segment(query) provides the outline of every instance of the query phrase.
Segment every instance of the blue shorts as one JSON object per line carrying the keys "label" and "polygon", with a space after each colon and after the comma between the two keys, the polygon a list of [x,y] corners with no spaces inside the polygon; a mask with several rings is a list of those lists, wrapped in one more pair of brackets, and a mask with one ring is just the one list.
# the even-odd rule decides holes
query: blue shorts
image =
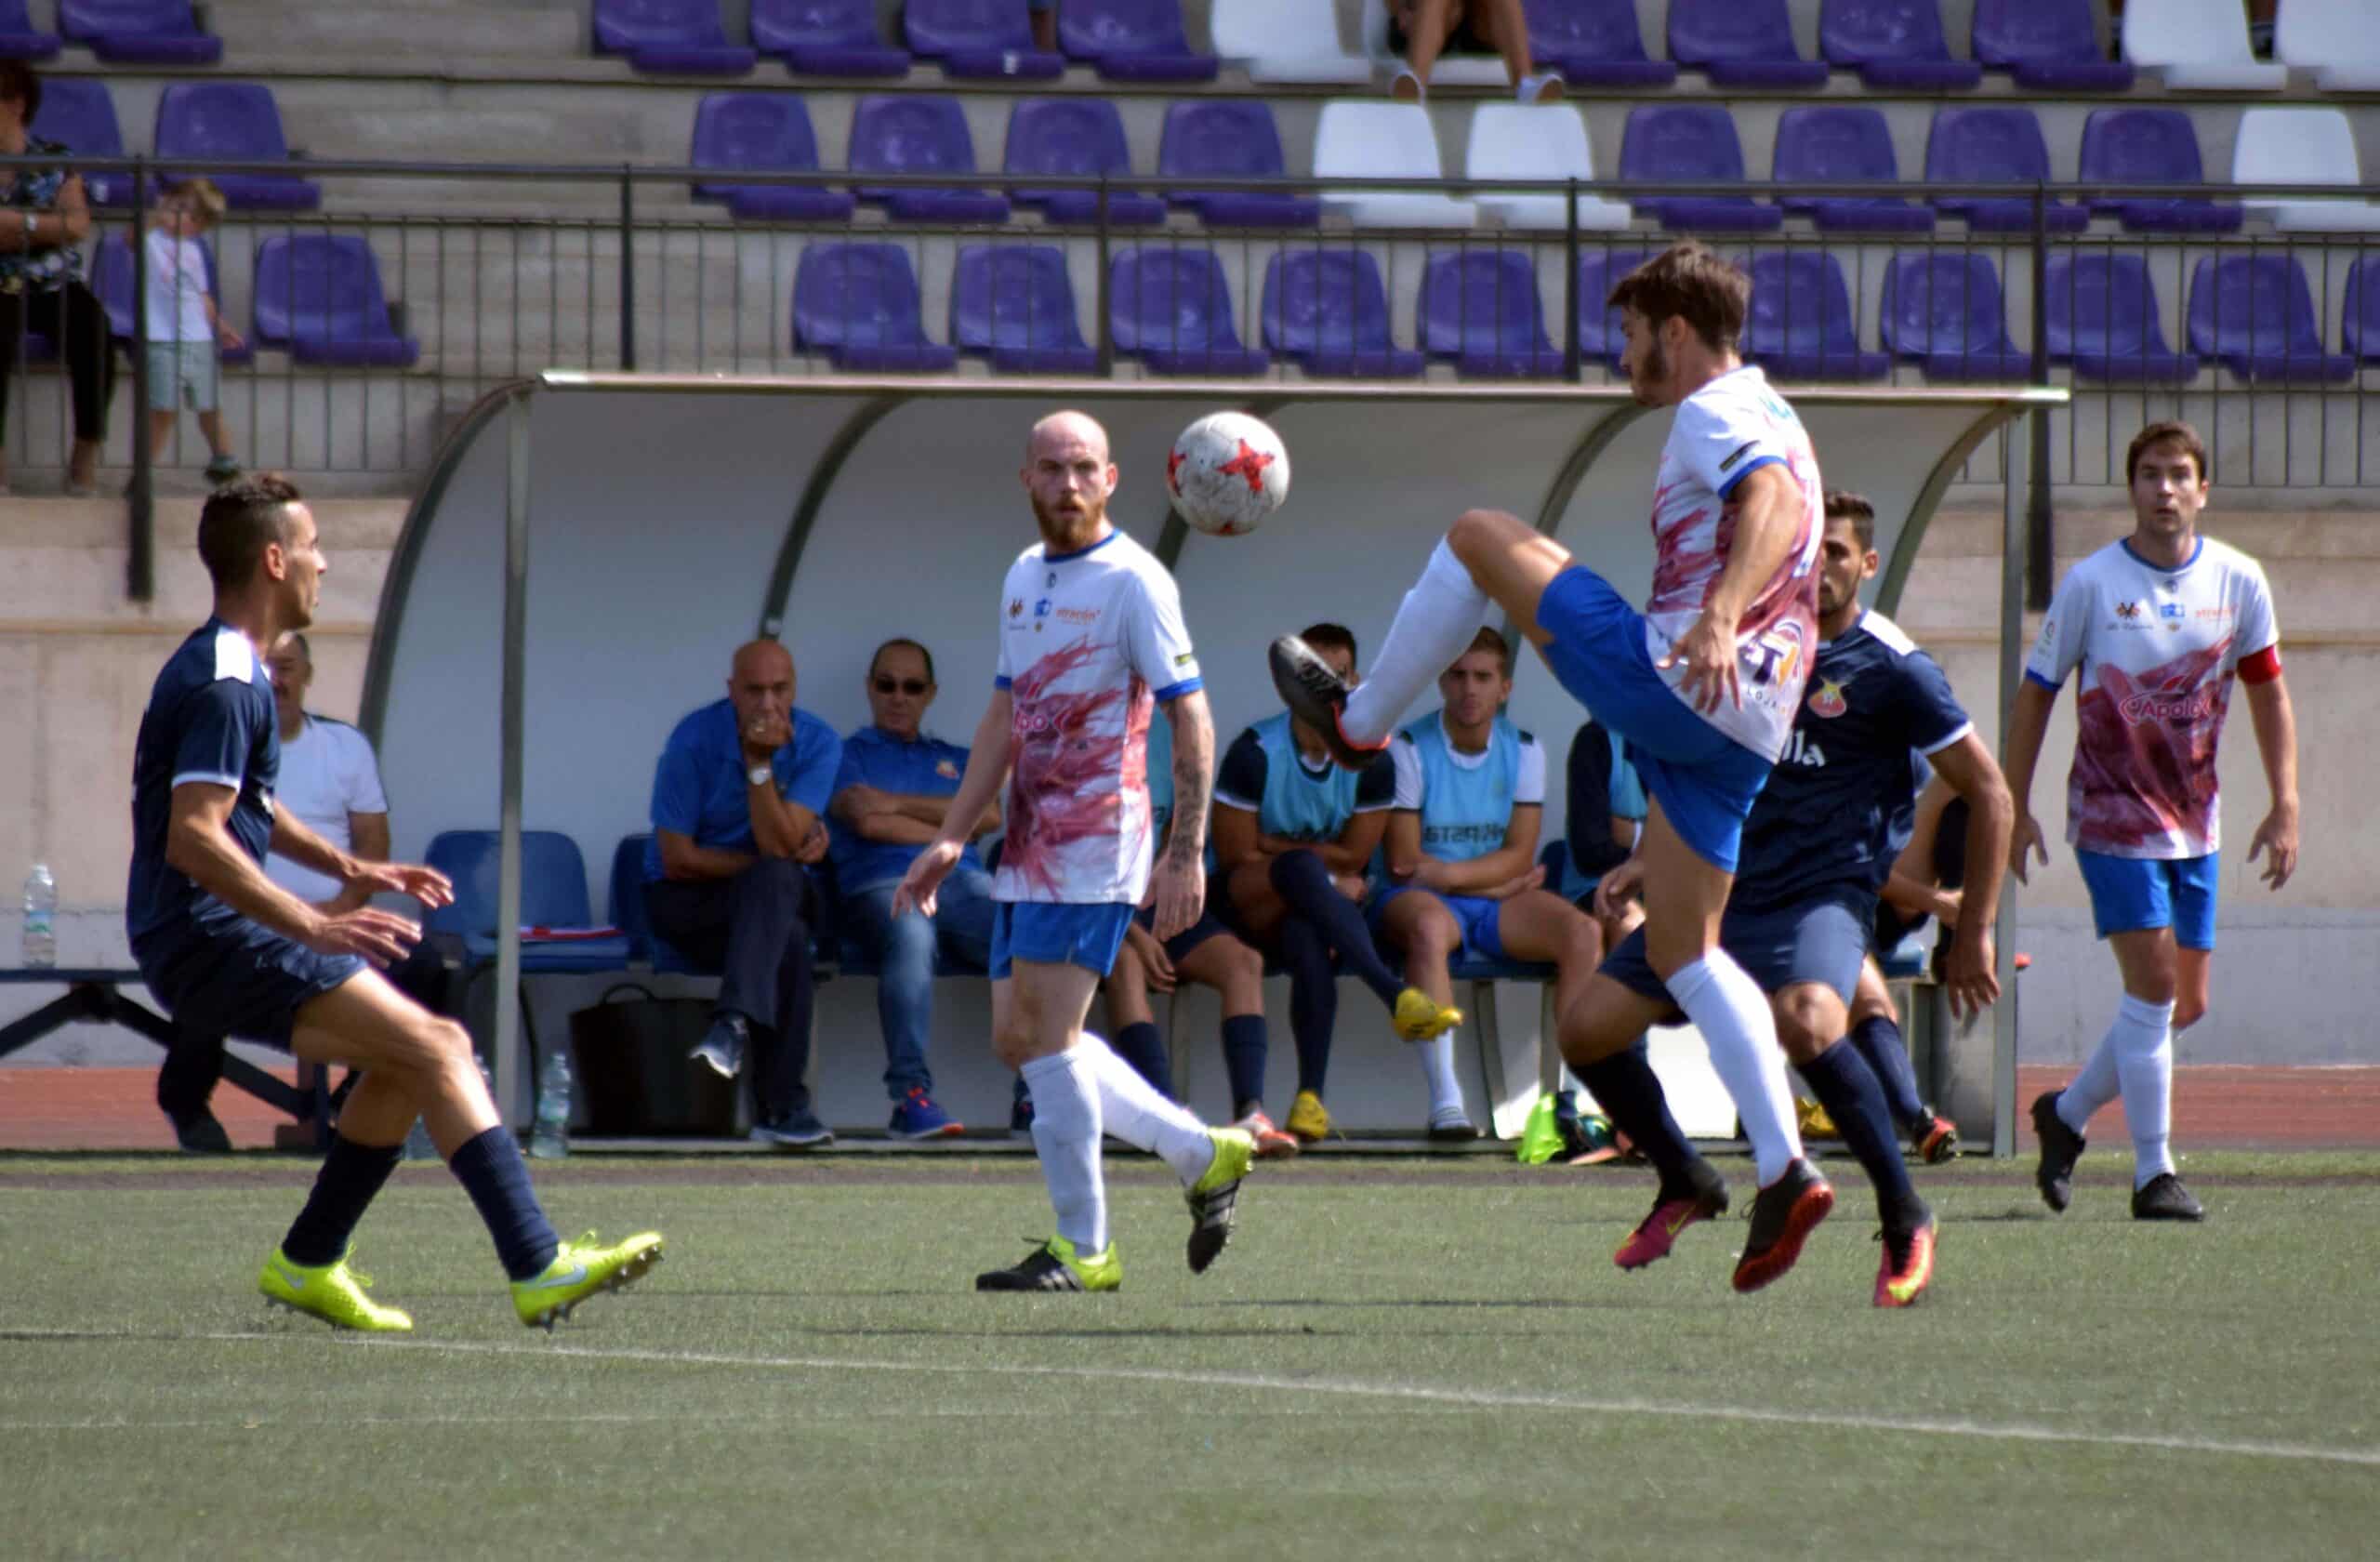
{"label": "blue shorts", "polygon": [[[1198,918],[1191,926],[1163,944],[1162,948],[1169,960],[1178,962],[1214,936],[1232,934],[1234,931],[1217,913],[1222,898],[1210,880],[1209,895]],[[1135,910],[1131,920],[1145,931],[1154,932],[1154,906]]]}
{"label": "blue shorts", "polygon": [[[1721,946],[1771,996],[1800,984],[1828,986],[1848,1003],[1857,986],[1874,924],[1876,895],[1863,889],[1845,886],[1792,905],[1739,912],[1731,907],[1722,918]],[[1671,1002],[1669,989],[1646,959],[1645,931],[1641,925],[1608,956],[1599,970],[1638,994],[1663,1003]]]}
{"label": "blue shorts", "polygon": [[994,981],[1010,978],[1013,960],[1079,966],[1104,979],[1111,972],[1134,910],[1125,902],[1078,904],[1034,902],[998,902],[995,907],[988,972]]}
{"label": "blue shorts", "polygon": [[352,955],[322,955],[244,919],[206,927],[190,927],[149,940],[134,953],[145,983],[178,1026],[197,1033],[255,1041],[288,1049],[297,1011],[306,1002],[344,984],[367,967],[365,961]]}
{"label": "blue shorts", "polygon": [[1771,770],[1770,761],[1740,745],[1701,717],[1660,678],[1646,649],[1645,618],[1599,576],[1574,564],[1547,587],[1537,607],[1537,622],[1552,638],[1541,653],[1563,687],[1628,744],[1628,757],[1673,828],[1698,854],[1731,874],[1736,869],[1741,828]]}
{"label": "blue shorts", "polygon": [[2149,859],[2122,857],[2077,849],[2074,854],[2089,893],[2097,935],[2103,939],[2119,933],[2172,927],[2177,946],[2211,952],[2215,943],[2218,853],[2185,859]]}
{"label": "blue shorts", "polygon": [[1407,885],[1388,887],[1374,896],[1366,909],[1368,925],[1377,942],[1382,938],[1383,915],[1388,906],[1402,895],[1418,893],[1433,896],[1452,912],[1461,931],[1462,956],[1478,960],[1501,961],[1507,959],[1499,930],[1501,901],[1485,897],[1438,894]]}

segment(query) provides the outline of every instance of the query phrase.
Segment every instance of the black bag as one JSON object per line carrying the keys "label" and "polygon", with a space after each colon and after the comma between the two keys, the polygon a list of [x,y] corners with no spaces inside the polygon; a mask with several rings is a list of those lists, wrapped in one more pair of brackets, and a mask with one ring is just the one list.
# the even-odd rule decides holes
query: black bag
{"label": "black bag", "polygon": [[609,987],[595,1005],[571,1014],[571,1038],[588,1137],[729,1136],[734,1132],[738,1087],[688,1055],[709,1026],[714,1005],[703,999],[660,999],[640,984],[625,983]]}

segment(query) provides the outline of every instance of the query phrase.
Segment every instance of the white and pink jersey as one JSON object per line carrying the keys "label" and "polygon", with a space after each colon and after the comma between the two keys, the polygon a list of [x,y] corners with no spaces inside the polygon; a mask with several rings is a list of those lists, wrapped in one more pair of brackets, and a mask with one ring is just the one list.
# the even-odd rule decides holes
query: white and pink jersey
{"label": "white and pink jersey", "polygon": [[[1725,704],[1704,718],[1736,742],[1774,761],[1789,737],[1816,645],[1817,564],[1823,524],[1823,486],[1812,444],[1797,416],[1755,366],[1744,366],[1715,378],[1681,403],[1659,460],[1651,524],[1658,555],[1652,590],[1646,611],[1647,651],[1657,664],[1699,616],[1727,561],[1736,522],[1735,490],[1748,473],[1764,466],[1781,463],[1803,493],[1805,517],[1786,562],[1761,590],[1739,624],[1742,704]],[[1683,664],[1662,674],[1673,689],[1684,681]]]}
{"label": "white and pink jersey", "polygon": [[2069,777],[2068,841],[2082,850],[2132,858],[2181,859],[2204,855],[2219,849],[2216,751],[2236,669],[2254,682],[2279,673],[2278,628],[2265,575],[2253,558],[2219,541],[2200,537],[2188,562],[2175,569],[2157,568],[2119,539],[2077,563],[2059,584],[2028,664],[2026,676],[2054,692],[2079,665],[2078,743]]}
{"label": "white and pink jersey", "polygon": [[1119,531],[1086,549],[1052,556],[1039,543],[1025,550],[1009,571],[1001,598],[997,686],[1012,695],[1012,779],[1004,845],[993,892],[997,900],[1078,904],[1139,903],[1148,884],[1152,851],[1146,740],[1155,704],[1197,690],[1202,684],[1173,579],[1150,553]]}

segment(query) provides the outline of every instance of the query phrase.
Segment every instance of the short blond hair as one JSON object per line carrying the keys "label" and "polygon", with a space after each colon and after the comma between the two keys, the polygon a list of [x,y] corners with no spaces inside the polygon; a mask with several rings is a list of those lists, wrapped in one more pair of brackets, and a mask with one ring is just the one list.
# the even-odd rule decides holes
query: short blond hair
{"label": "short blond hair", "polygon": [[210,226],[220,221],[228,210],[228,200],[219,188],[210,179],[203,176],[170,182],[163,187],[164,195],[184,198],[189,202],[192,210]]}

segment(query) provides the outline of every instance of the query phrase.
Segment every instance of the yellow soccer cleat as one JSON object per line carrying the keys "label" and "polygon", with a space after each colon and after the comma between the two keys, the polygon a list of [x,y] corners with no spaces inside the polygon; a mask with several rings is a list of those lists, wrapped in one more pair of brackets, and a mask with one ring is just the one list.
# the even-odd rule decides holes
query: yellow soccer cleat
{"label": "yellow soccer cleat", "polygon": [[1213,1147],[1209,1168],[1183,1194],[1194,1223],[1187,1245],[1187,1260],[1193,1274],[1205,1272],[1229,1241],[1235,1221],[1237,1192],[1254,1159],[1254,1143],[1250,1134],[1235,1127],[1208,1130]]}
{"label": "yellow soccer cleat", "polygon": [[1409,1042],[1428,1041],[1461,1025],[1464,1017],[1461,1011],[1451,1006],[1442,1007],[1419,988],[1408,986],[1399,993],[1395,1008],[1394,1028],[1400,1039]]}
{"label": "yellow soccer cleat", "polygon": [[1836,1139],[1842,1135],[1825,1107],[1816,1100],[1796,1097],[1796,1115],[1799,1132],[1805,1139]]}
{"label": "yellow soccer cleat", "polygon": [[663,1238],[657,1232],[641,1233],[611,1246],[602,1245],[591,1230],[574,1242],[562,1242],[549,1267],[537,1277],[511,1284],[517,1314],[525,1326],[551,1329],[583,1301],[602,1291],[621,1289],[638,1279],[662,1260]]}
{"label": "yellow soccer cleat", "polygon": [[1319,1095],[1313,1091],[1302,1091],[1297,1095],[1283,1125],[1287,1132],[1302,1143],[1313,1144],[1326,1139],[1331,1132],[1331,1119]]}
{"label": "yellow soccer cleat", "polygon": [[1064,1238],[1054,1236],[1013,1266],[978,1275],[974,1288],[980,1291],[1041,1291],[1072,1292],[1113,1291],[1121,1289],[1121,1265],[1117,1249],[1112,1241],[1103,1252],[1084,1256]]}
{"label": "yellow soccer cleat", "polygon": [[414,1321],[403,1310],[377,1305],[363,1293],[373,1283],[370,1277],[350,1268],[345,1256],[329,1265],[312,1266],[296,1264],[277,1249],[259,1273],[259,1290],[270,1304],[319,1318],[334,1327],[371,1332],[410,1332]]}

